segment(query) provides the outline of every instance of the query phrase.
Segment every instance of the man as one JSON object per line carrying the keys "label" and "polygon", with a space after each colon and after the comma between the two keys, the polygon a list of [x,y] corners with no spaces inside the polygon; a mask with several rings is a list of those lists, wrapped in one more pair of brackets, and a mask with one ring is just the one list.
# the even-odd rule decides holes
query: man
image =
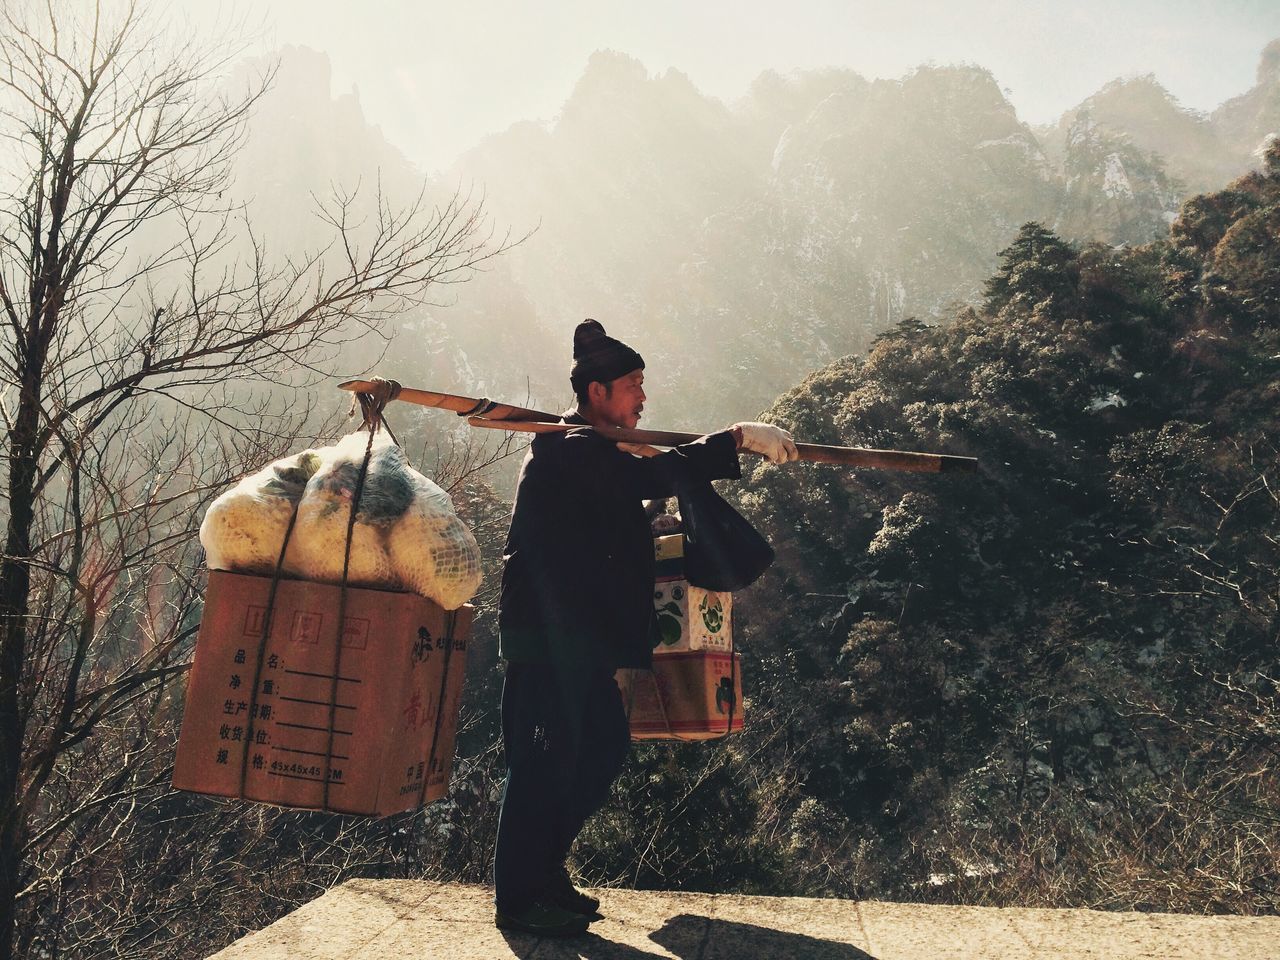
{"label": "man", "polygon": [[[580,934],[597,915],[598,901],[574,889],[564,865],[570,847],[588,817],[603,804],[629,750],[629,728],[614,673],[620,667],[648,668],[658,635],[653,607],[654,553],[643,500],[671,496],[678,486],[740,476],[737,452],[740,447],[762,453],[778,464],[799,456],[789,433],[767,424],[742,423],[661,454],[639,458],[640,447],[612,442],[591,429],[542,434],[534,439],[521,467],[504,561],[499,615],[500,655],[508,661],[502,701],[503,736],[508,768],[494,856],[496,923],[501,928],[551,936]],[[578,403],[562,420],[585,427],[636,428],[645,403],[643,359],[636,351],[608,335],[598,322],[588,319],[575,329],[571,381]]]}

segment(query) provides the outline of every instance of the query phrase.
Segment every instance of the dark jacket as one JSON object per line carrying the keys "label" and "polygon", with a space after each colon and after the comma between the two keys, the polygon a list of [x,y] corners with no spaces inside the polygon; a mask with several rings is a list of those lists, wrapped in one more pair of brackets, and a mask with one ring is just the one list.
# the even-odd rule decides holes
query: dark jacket
{"label": "dark jacket", "polygon": [[[530,662],[564,662],[609,668],[649,666],[658,631],[653,607],[654,557],[652,535],[641,503],[644,499],[672,496],[680,485],[740,476],[735,441],[725,430],[651,458],[635,458],[590,429],[537,435],[521,467],[504,558],[499,615],[500,655],[507,660]],[[574,412],[564,416],[565,422],[587,424]]]}

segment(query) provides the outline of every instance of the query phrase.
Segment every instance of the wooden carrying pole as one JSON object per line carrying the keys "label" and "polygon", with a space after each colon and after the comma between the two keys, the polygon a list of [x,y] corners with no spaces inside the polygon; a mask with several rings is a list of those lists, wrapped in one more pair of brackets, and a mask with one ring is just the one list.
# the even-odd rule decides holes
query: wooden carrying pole
{"label": "wooden carrying pole", "polygon": [[[482,417],[489,420],[559,422],[558,415],[479,398],[473,398],[406,387],[401,388],[396,398],[420,405],[450,410],[461,416]],[[374,382],[362,380],[351,380],[338,384],[339,388],[359,393],[376,393],[378,387]]]}
{"label": "wooden carrying pole", "polygon": [[[580,425],[562,423],[558,415],[488,400],[402,387],[397,398],[422,405],[447,409],[467,418],[470,425],[475,427],[537,433],[585,429]],[[914,472],[976,472],[977,458],[941,454],[796,443],[802,461]],[[598,433],[617,442],[669,447],[698,440],[701,434],[651,430],[629,430],[621,428],[591,427]],[[361,379],[340,383],[340,388],[357,392],[375,392],[376,384]]]}
{"label": "wooden carrying pole", "polygon": [[[936,454],[796,443],[799,459],[803,461],[915,472],[974,472],[977,462],[975,458]],[[698,440],[701,434],[607,427],[591,427],[599,434],[617,442],[669,447]],[[470,426],[514,431],[540,433],[583,429],[582,425],[559,423],[490,421],[484,418],[472,417],[467,420]]]}

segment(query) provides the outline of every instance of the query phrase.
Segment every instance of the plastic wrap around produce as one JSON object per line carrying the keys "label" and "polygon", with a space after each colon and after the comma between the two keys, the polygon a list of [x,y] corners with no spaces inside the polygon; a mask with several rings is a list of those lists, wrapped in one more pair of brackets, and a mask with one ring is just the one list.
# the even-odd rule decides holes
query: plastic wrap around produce
{"label": "plastic wrap around produce", "polygon": [[301,498],[307,483],[321,465],[323,453],[330,448],[310,450],[276,461],[256,473],[243,478],[236,486],[216,499],[207,510],[199,534],[209,568],[244,573],[271,574],[276,567],[282,542],[295,506]]}
{"label": "plastic wrap around produce", "polygon": [[[268,575],[274,571],[284,533],[295,503],[299,512],[282,569],[291,576],[329,583],[341,582],[350,508],[369,437],[355,432],[331,446],[286,458],[247,478],[212,504],[200,532],[211,568]],[[455,514],[451,500],[442,489],[408,465],[400,449],[383,433],[375,437],[354,527],[347,580],[352,586],[410,590],[454,610],[475,595],[481,579],[479,547],[468,528]]]}

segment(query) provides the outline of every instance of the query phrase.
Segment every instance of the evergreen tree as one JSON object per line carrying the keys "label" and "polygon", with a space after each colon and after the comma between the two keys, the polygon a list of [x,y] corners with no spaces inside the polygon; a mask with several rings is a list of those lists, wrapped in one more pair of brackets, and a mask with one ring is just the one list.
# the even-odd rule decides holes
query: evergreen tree
{"label": "evergreen tree", "polygon": [[1012,303],[1029,309],[1051,301],[1058,312],[1067,309],[1074,299],[1076,280],[1074,265],[1076,255],[1074,249],[1036,221],[1022,225],[1013,243],[1000,252],[1001,265],[985,286],[985,312],[994,315]]}

